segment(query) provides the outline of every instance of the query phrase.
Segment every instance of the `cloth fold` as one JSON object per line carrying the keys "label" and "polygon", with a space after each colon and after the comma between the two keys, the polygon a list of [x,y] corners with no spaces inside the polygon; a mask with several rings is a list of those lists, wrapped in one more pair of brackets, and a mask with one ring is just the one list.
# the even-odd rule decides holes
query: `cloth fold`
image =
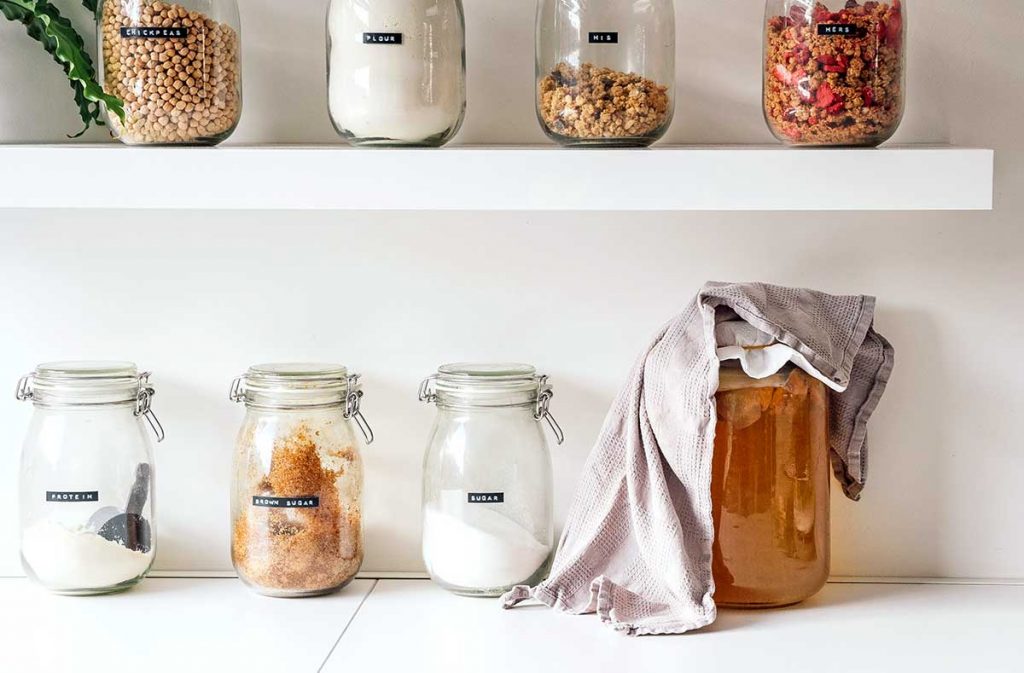
{"label": "cloth fold", "polygon": [[536,587],[516,587],[501,598],[506,609],[530,598],[571,614],[597,613],[602,622],[630,635],[681,633],[708,625],[716,618],[711,562],[714,535],[710,493],[719,365],[716,326],[741,320],[765,335],[757,341],[788,346],[840,391],[830,396],[830,453],[834,471],[847,496],[857,500],[867,475],[867,423],[883,392],[893,366],[893,348],[873,328],[875,298],[863,296],[834,296],[815,291],[754,283],[739,284],[708,282],[682,313],[663,327],[642,353],[609,412],[576,491],[548,579]]}

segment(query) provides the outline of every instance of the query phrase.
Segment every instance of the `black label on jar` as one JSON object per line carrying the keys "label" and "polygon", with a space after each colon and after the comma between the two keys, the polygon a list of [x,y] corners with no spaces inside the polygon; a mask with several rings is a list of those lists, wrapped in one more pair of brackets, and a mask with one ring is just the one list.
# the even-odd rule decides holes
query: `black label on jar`
{"label": "black label on jar", "polygon": [[864,37],[866,33],[861,27],[854,24],[824,23],[817,24],[817,35],[822,36],[849,37]]}
{"label": "black label on jar", "polygon": [[189,27],[120,27],[120,34],[122,38],[133,38],[137,39],[154,38],[166,38],[175,39],[184,38],[189,35]]}
{"label": "black label on jar", "polygon": [[403,33],[368,32],[363,32],[363,44],[380,44],[401,45],[403,42]]}
{"label": "black label on jar", "polygon": [[98,502],[98,491],[46,491],[46,502]]}
{"label": "black label on jar", "polygon": [[280,508],[315,508],[319,506],[319,496],[280,497],[258,496],[252,496],[252,502],[253,506],[261,507]]}
{"label": "black label on jar", "polygon": [[471,492],[467,494],[467,501],[470,503],[504,503],[504,492]]}
{"label": "black label on jar", "polygon": [[613,32],[604,31],[600,32],[588,32],[588,42],[591,44],[617,44],[619,41],[618,36],[618,32]]}

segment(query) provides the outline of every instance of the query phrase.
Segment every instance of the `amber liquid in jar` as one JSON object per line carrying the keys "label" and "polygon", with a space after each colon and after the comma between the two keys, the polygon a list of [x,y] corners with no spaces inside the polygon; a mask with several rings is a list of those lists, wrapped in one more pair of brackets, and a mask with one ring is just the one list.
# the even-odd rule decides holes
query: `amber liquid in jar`
{"label": "amber liquid in jar", "polygon": [[829,574],[829,478],[827,406],[828,392],[824,384],[792,365],[763,380],[750,379],[738,367],[722,364],[716,402],[718,415],[713,459],[712,504],[715,537],[712,566],[716,589],[715,602],[722,607],[774,607],[796,603],[814,595],[825,583]]}

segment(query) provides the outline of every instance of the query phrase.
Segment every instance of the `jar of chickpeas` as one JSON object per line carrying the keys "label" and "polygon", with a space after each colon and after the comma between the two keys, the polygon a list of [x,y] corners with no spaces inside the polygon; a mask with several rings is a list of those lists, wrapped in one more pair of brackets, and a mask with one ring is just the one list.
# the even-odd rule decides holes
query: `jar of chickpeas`
{"label": "jar of chickpeas", "polygon": [[114,136],[127,144],[190,145],[214,145],[226,139],[236,127],[241,113],[240,24],[237,0],[179,0],[173,3],[154,0],[100,0],[97,6],[97,18],[101,74],[105,90],[123,101],[123,112],[106,107],[106,117]]}

